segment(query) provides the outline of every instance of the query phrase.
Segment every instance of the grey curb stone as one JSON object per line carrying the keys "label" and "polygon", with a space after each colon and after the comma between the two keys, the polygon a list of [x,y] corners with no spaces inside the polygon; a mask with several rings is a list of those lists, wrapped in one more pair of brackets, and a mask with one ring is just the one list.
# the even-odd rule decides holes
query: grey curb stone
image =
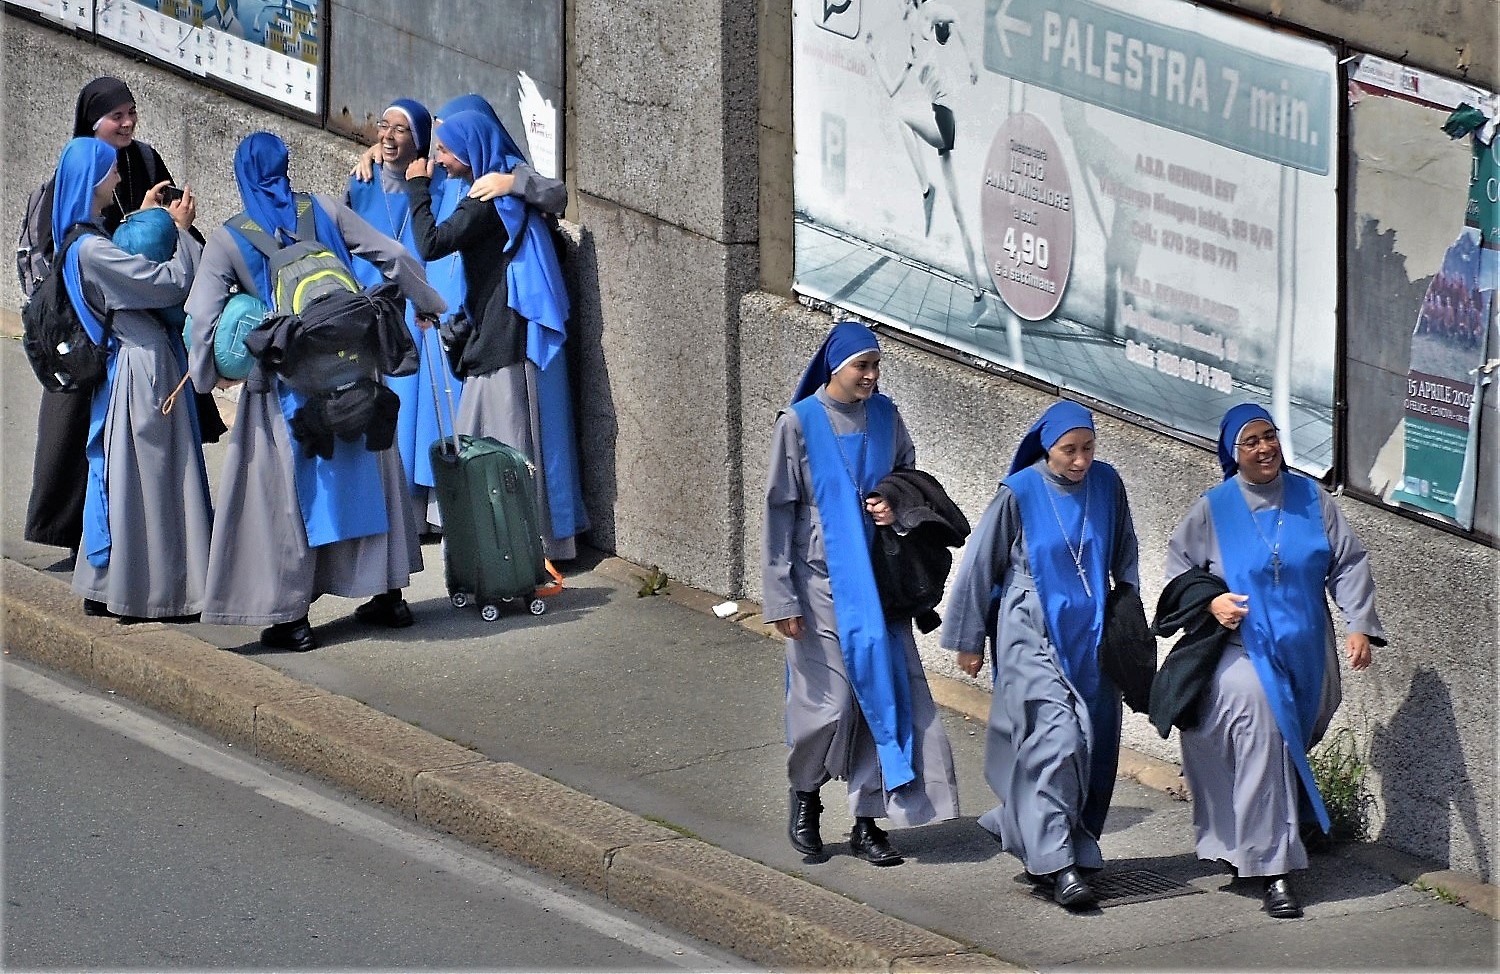
{"label": "grey curb stone", "polygon": [[630,909],[757,962],[788,969],[899,971],[1022,970],[807,882],[680,834],[515,765],[497,762],[354,701],[296,681],[247,658],[223,651],[163,624],[120,626],[114,620],[87,618],[65,583],[6,559],[1,567],[4,652],[126,696],[297,771],[313,774],[476,846],[505,854]]}

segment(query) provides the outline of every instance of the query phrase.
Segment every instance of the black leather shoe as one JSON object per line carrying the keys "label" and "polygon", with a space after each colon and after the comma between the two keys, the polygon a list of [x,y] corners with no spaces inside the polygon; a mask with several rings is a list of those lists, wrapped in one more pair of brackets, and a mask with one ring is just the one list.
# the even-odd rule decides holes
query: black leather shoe
{"label": "black leather shoe", "polygon": [[267,648],[305,652],[316,648],[317,643],[306,616],[291,622],[276,624],[261,631],[260,644]]}
{"label": "black leather shoe", "polygon": [[814,791],[804,792],[793,789],[790,793],[790,811],[788,829],[788,837],[794,849],[806,856],[819,857],[825,855],[819,828],[820,814],[823,809],[818,792]]}
{"label": "black leather shoe", "polygon": [[1274,918],[1284,919],[1301,918],[1303,911],[1291,887],[1288,876],[1282,875],[1267,878],[1265,882],[1264,902],[1267,913]]}
{"label": "black leather shoe", "polygon": [[89,599],[83,599],[83,612],[85,616],[94,617],[113,617],[117,615],[110,611],[105,602]]}
{"label": "black leather shoe", "polygon": [[1070,866],[1052,874],[1053,894],[1054,901],[1068,909],[1077,909],[1093,905],[1097,900],[1096,894],[1076,866]]}
{"label": "black leather shoe", "polygon": [[354,614],[356,619],[364,623],[392,628],[404,628],[413,625],[414,619],[409,607],[399,590],[393,590],[376,596],[356,609]]}
{"label": "black leather shoe", "polygon": [[891,866],[899,864],[904,861],[902,855],[890,844],[887,834],[875,824],[872,817],[856,817],[855,824],[850,834],[849,843],[852,853],[877,866]]}

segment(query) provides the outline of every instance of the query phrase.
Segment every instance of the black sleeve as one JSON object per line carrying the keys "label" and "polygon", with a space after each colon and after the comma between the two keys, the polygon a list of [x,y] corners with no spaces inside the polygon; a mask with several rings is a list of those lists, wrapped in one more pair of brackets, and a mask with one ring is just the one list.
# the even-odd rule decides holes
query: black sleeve
{"label": "black sleeve", "polygon": [[440,224],[436,223],[432,210],[429,178],[408,178],[406,183],[414,242],[418,256],[429,262],[498,236],[503,240],[506,235],[492,202],[465,198],[451,215]]}

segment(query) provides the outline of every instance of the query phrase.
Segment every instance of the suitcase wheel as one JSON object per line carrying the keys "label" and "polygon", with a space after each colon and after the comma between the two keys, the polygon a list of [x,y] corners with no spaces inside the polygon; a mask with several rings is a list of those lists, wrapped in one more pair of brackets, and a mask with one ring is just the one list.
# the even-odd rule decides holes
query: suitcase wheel
{"label": "suitcase wheel", "polygon": [[494,622],[499,618],[500,612],[498,606],[491,604],[486,604],[481,609],[481,618],[487,622]]}
{"label": "suitcase wheel", "polygon": [[450,601],[454,607],[462,609],[468,605],[470,598],[468,594],[464,592],[455,592],[450,595]]}
{"label": "suitcase wheel", "polygon": [[540,616],[545,613],[547,607],[544,599],[536,598],[529,603],[529,610],[532,615]]}

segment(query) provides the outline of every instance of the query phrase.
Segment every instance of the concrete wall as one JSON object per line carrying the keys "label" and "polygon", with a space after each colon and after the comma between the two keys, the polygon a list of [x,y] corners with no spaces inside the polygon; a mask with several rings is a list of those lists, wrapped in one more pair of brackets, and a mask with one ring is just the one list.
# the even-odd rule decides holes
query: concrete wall
{"label": "concrete wall", "polygon": [[592,305],[574,319],[581,361],[576,380],[587,499],[596,519],[594,542],[636,562],[659,563],[675,576],[722,593],[743,587],[739,431],[739,298],[757,283],[757,87],[756,6],[727,0],[576,0],[569,49],[570,141],[577,215],[598,268],[596,293],[579,295]]}

